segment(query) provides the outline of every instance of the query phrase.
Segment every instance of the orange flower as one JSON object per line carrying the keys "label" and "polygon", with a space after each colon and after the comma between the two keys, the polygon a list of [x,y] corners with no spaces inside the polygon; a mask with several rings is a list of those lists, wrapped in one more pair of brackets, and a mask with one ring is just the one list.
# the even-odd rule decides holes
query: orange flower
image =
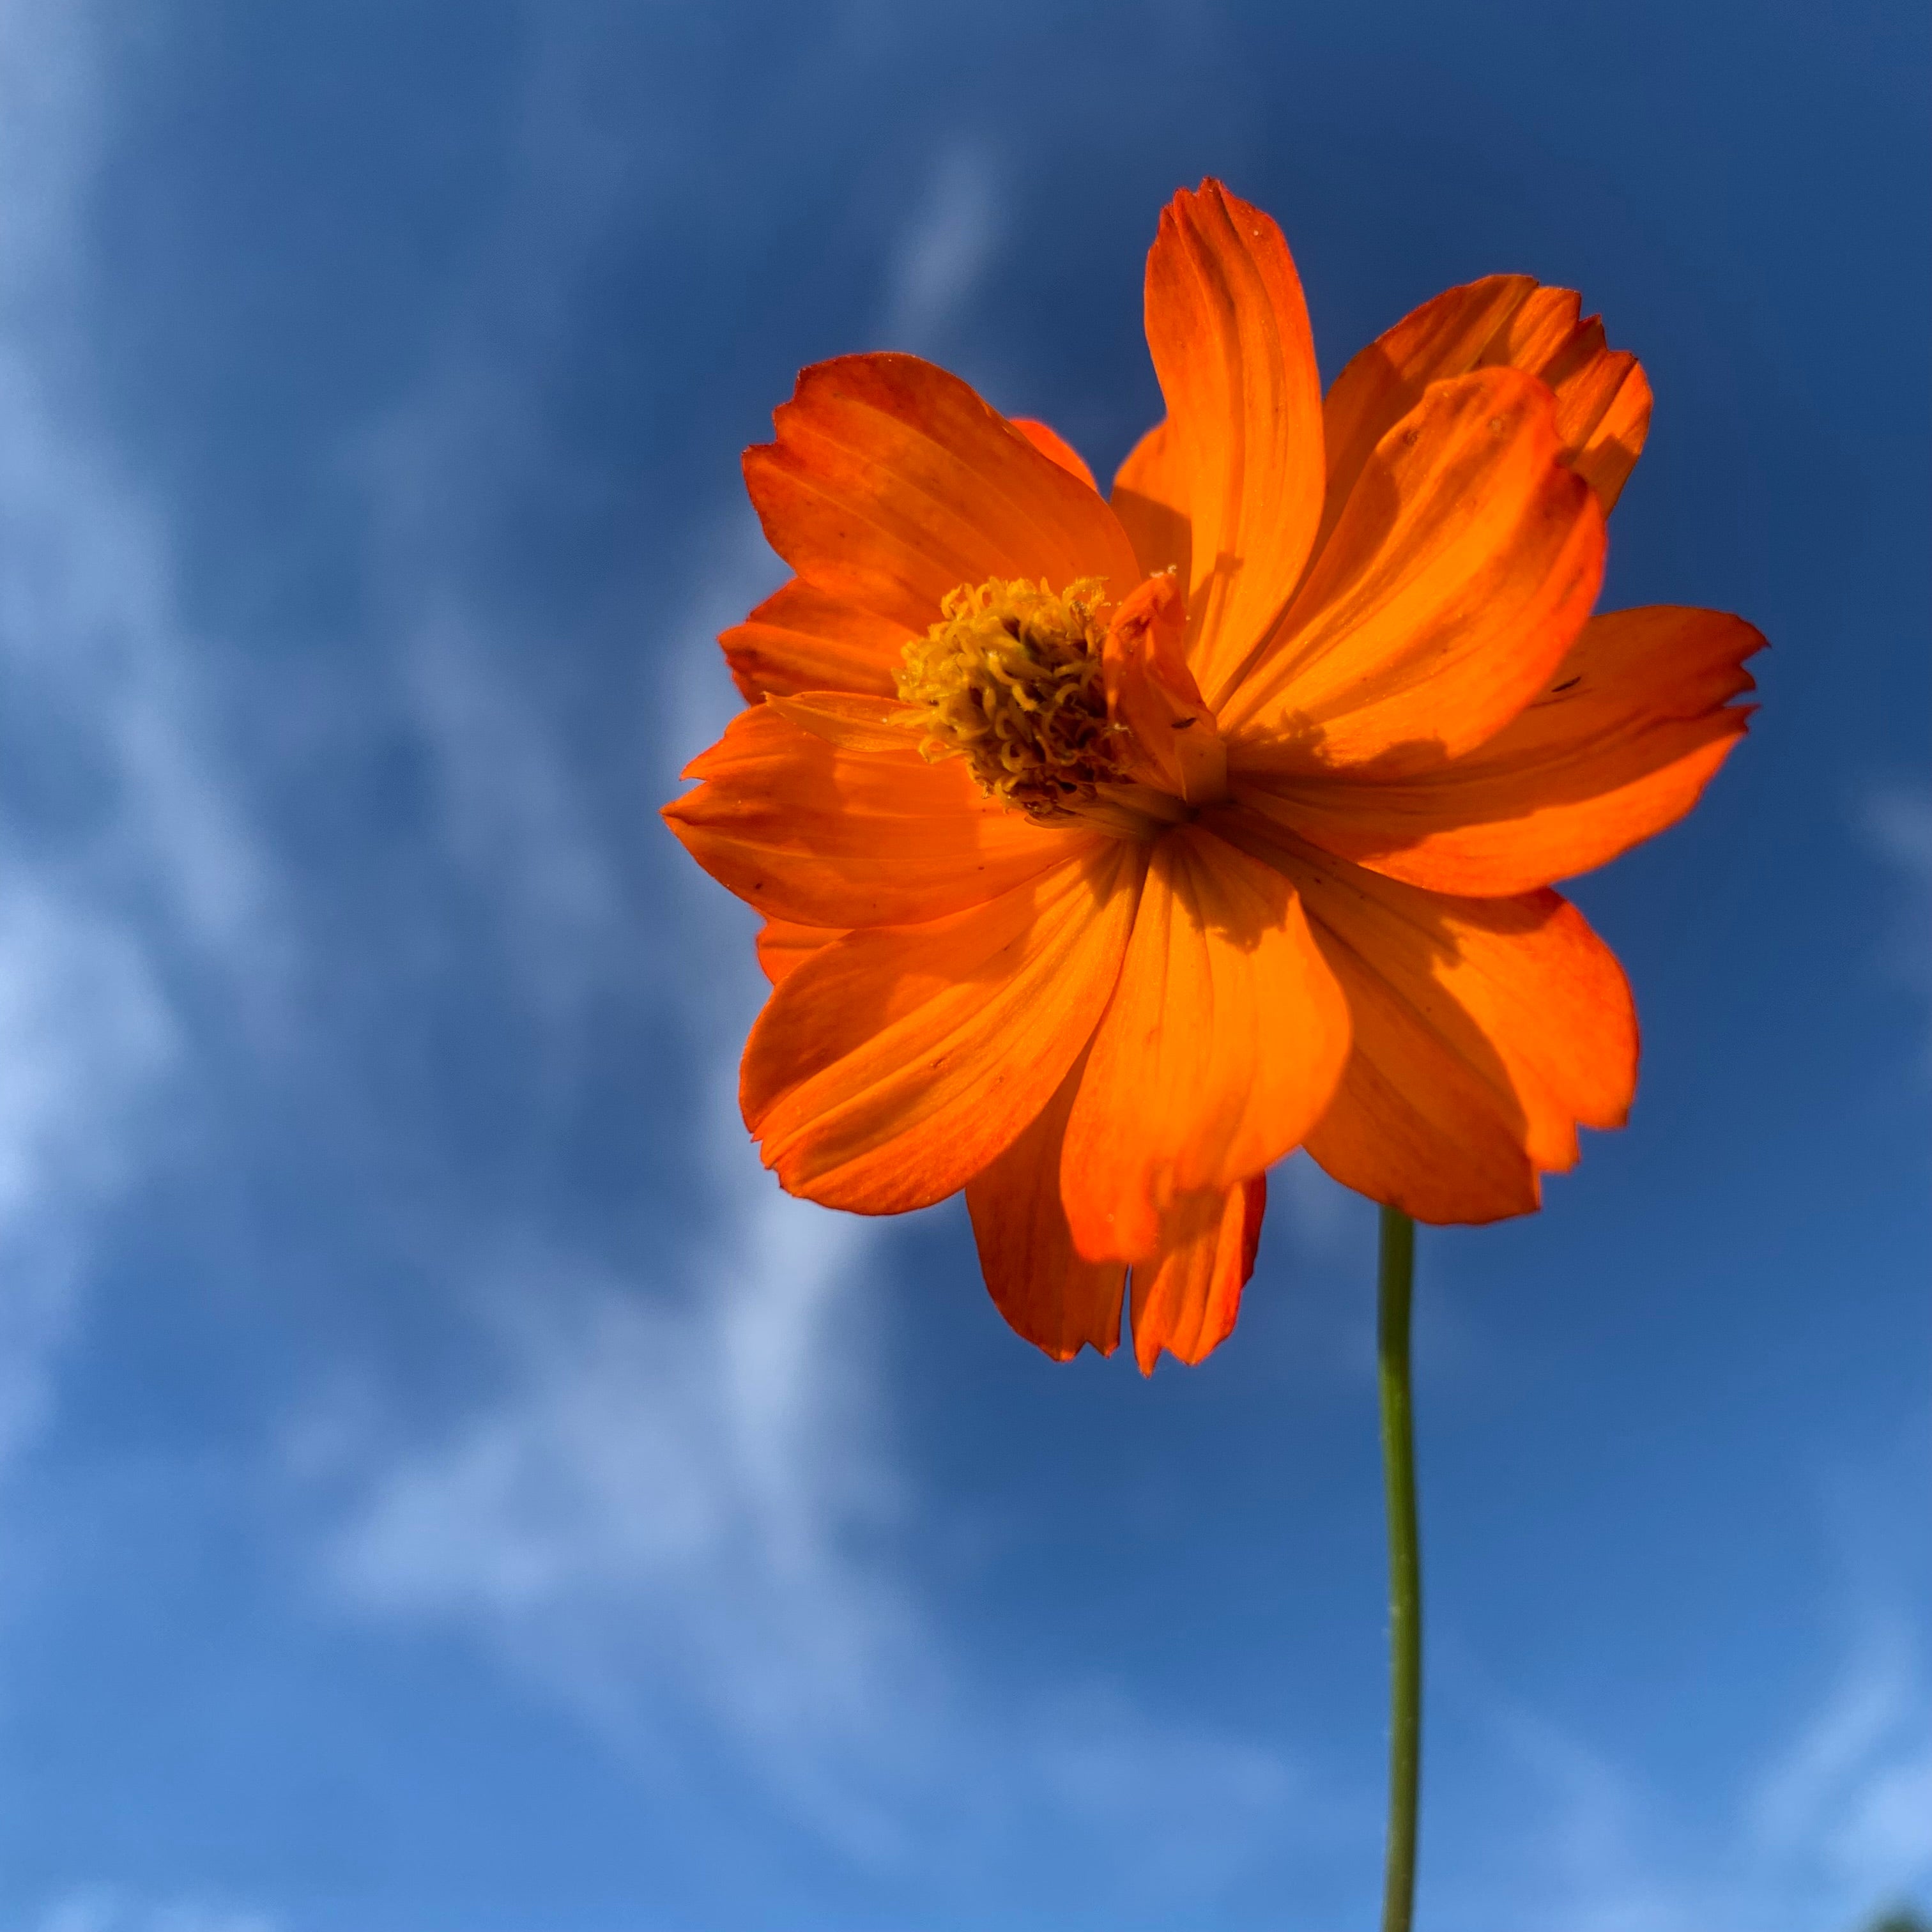
{"label": "orange flower", "polygon": [[1644,440],[1649,386],[1570,292],[1502,275],[1445,292],[1354,358],[1322,398],[1299,278],[1276,224],[1211,180],[1165,211],[1146,274],[1146,331],[1168,415],[1132,451],[1104,500],[1078,455],[1043,424],[1004,418],[951,374],[898,353],[847,356],[807,369],[745,473],[768,539],[797,574],[721,640],[748,706],[686,774],[701,782],[665,814],[696,860],[766,917],[759,955],[774,987],[743,1056],[744,1117],[787,1190],[837,1208],[892,1214],[965,1191],[988,1285],[1012,1327],[1056,1358],[1116,1346],[1128,1274],[1136,1356],[1198,1360],[1230,1331],[1254,1256],[1269,1166],[1299,1145],[1345,1184],[1428,1222],[1482,1222],[1536,1208],[1541,1175],[1574,1164],[1577,1127],[1621,1125],[1635,1084],[1637,1027],[1617,961],[1550,881],[1597,866],[1686,812],[1745,726],[1744,659],[1763,640],[1737,617],[1666,606],[1591,617],[1604,565],[1606,518]]}

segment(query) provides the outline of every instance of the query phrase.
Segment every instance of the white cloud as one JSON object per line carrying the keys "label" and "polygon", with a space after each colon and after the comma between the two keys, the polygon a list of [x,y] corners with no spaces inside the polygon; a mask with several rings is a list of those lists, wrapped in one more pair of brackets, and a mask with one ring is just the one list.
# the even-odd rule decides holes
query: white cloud
{"label": "white cloud", "polygon": [[46,1414],[51,1360],[67,1327],[74,1278],[84,1259],[86,1223],[92,1210],[125,1179],[131,1156],[128,1131],[177,1049],[172,1019],[142,951],[124,928],[64,894],[29,866],[0,854],[0,1467],[32,1435]]}
{"label": "white cloud", "polygon": [[[643,1750],[665,1708],[680,1707],[734,1738],[824,1828],[860,1850],[881,1851],[890,1834],[855,1738],[879,1737],[888,1708],[908,1716],[928,1696],[920,1627],[888,1564],[864,1546],[892,1514],[878,1415],[852,1340],[866,1290],[867,1226],[785,1198],[760,1168],[736,1116],[730,1069],[722,1066],[700,1128],[708,1175],[658,1273],[626,1278],[529,1216],[508,1230],[482,1262],[450,1242],[466,1307],[500,1364],[500,1388],[440,1437],[423,1442],[360,1397],[302,1426],[296,1458],[308,1479],[337,1481],[346,1499],[324,1558],[338,1599],[375,1616],[431,1620],[472,1630],[513,1670],[550,1688],[622,1750]],[[443,862],[478,884],[518,969],[517,996],[548,1022],[548,1048],[566,1068],[587,1049],[586,992],[602,983],[671,1002],[732,1057],[753,999],[747,931],[698,883],[645,923],[625,907],[620,854],[527,671],[543,658],[474,599],[472,548],[503,475],[468,458],[473,424],[522,420],[514,362],[488,340],[488,318],[471,317],[419,396],[355,445],[354,470],[368,490],[391,622],[405,642],[408,697],[436,773]],[[742,613],[772,572],[733,541],[710,559],[676,629],[657,644],[667,700],[640,735],[718,722],[728,690],[711,634]],[[535,436],[518,436],[518,470],[544,460]],[[429,480],[460,474],[470,487],[460,500]]]}
{"label": "white cloud", "polygon": [[870,1292],[860,1229],[780,1196],[760,1178],[749,1186],[686,1298],[572,1276],[567,1264],[522,1275],[499,1304],[510,1386],[446,1435],[365,1470],[327,1553],[336,1589],[364,1613],[468,1628],[518,1672],[560,1694],[618,1750],[668,1775],[681,1718],[728,1739],[781,1804],[858,1861],[986,1886],[1001,1846],[1043,1838],[1107,1848],[1110,1886],[1191,1897],[1250,1864],[1284,1830],[1304,1843],[1335,1820],[1309,1781],[1269,1747],[1155,1719],[1120,1692],[987,1681],[906,1578],[898,1542],[911,1499],[890,1472],[892,1444],[860,1339]]}
{"label": "white cloud", "polygon": [[1932,1726],[1924,1720],[1932,1694],[1916,1632],[1903,1614],[1889,1606],[1856,1634],[1826,1700],[1767,1771],[1750,1804],[1753,1836],[1768,1852],[1796,1846],[1816,1846],[1826,1862],[1850,1874],[1888,1874],[1894,1883],[1932,1875],[1932,1803],[1906,1818],[1901,1802],[1932,1786]]}
{"label": "white cloud", "polygon": [[1835,1666],[1815,1704],[1798,1712],[1781,1742],[1732,1788],[1710,1793],[1711,1821],[1687,1825],[1649,1781],[1502,1690],[1459,1654],[1449,1675],[1460,1700],[1472,1704],[1498,1750],[1476,1784],[1487,1814],[1510,1821],[1516,1835],[1492,1885],[1460,1888],[1443,1920],[1456,1932],[1855,1932],[1888,1900],[1923,1896],[1932,1883],[1932,1688],[1924,1628],[1882,1548],[1866,1546],[1869,1535],[1894,1534],[1903,1508],[1876,1509],[1875,1495],[1903,1505],[1882,1472],[1868,1472],[1853,1506],[1828,1493],[1824,1504],[1850,1608]]}
{"label": "white cloud", "polygon": [[883,1850],[887,1838],[873,1786],[895,1730],[932,1704],[922,1624],[876,1541],[896,1502],[870,1433],[866,1386],[845,1366],[863,1282],[863,1230],[746,1175],[679,1292],[587,1275],[580,1261],[534,1256],[490,1295],[510,1385],[440,1441],[402,1451],[371,1478],[330,1552],[337,1586],[363,1609],[469,1624],[622,1744],[642,1740],[667,1707],[683,1707],[736,1740],[795,1803],[856,1850]]}
{"label": "white cloud", "polygon": [[[658,1263],[627,1274],[528,1216],[491,1239],[496,1253],[481,1263],[460,1238],[448,1250],[496,1364],[496,1386],[450,1425],[424,1434],[361,1391],[301,1430],[292,1466],[335,1498],[322,1568],[338,1601],[364,1616],[463,1630],[648,1767],[681,1720],[728,1740],[781,1803],[862,1862],[952,1869],[962,1886],[998,1865],[987,1847],[1054,1829],[1106,1842],[1118,1882],[1184,1892],[1260,1855],[1292,1798],[1306,1820],[1330,1815],[1273,1750],[1158,1720],[1104,1684],[1056,1690],[986,1682],[908,1575],[904,1539],[911,1518],[874,1345],[878,1226],[788,1199],[759,1166],[736,1108],[736,1055],[758,994],[743,910],[681,871],[646,935],[622,910],[618,838],[606,830],[556,724],[523,681],[531,655],[473,596],[460,562],[465,515],[416,479],[448,473],[467,419],[515,420],[514,377],[473,342],[459,352],[470,378],[443,380],[360,446],[398,628],[409,638],[418,723],[437,762],[445,847],[454,865],[489,884],[494,916],[515,934],[532,1008],[548,1010],[556,960],[575,978],[655,991],[716,1060],[692,1125],[698,1182]],[[676,766],[722,727],[732,702],[712,638],[782,576],[741,508],[699,557],[685,596],[650,604],[664,703],[639,728],[668,790]],[[938,328],[981,269],[991,235],[986,176],[964,158],[942,168],[932,202],[908,236],[891,304],[908,328]],[[558,1050],[574,1053],[584,1013],[568,1000],[556,1012]],[[477,394],[476,372],[494,368],[512,393]]]}
{"label": "white cloud", "polygon": [[885,310],[884,345],[938,358],[959,342],[962,311],[992,260],[1001,236],[997,177],[991,157],[980,148],[962,144],[941,154],[921,202],[894,254]]}
{"label": "white cloud", "polygon": [[1901,1740],[1894,1755],[1867,1767],[1843,1794],[1834,1829],[1826,1840],[1826,1849],[1839,1870],[1851,1876],[1868,1871],[1896,1873],[1919,1884],[1932,1882],[1932,1741],[1921,1740],[1916,1747]]}
{"label": "white cloud", "polygon": [[1901,981],[1926,1002],[1928,1028],[1924,1052],[1927,1070],[1932,1072],[1932,790],[1896,784],[1876,790],[1867,801],[1864,827],[1872,847],[1894,868],[1900,889],[1892,938],[1892,964]]}
{"label": "white cloud", "polygon": [[517,908],[518,916],[504,926],[524,994],[558,1031],[580,1016],[584,1000],[622,954],[634,970],[648,970],[650,937],[626,915],[617,866],[592,832],[583,802],[560,749],[530,724],[530,696],[472,647],[475,634],[451,596],[438,592],[412,616],[403,660],[417,724],[432,752],[449,857],[463,873]]}
{"label": "white cloud", "polygon": [[1709,1887],[1676,1874],[1661,1844],[1658,1813],[1628,1776],[1579,1740],[1530,1712],[1500,1707],[1492,1714],[1500,1737],[1526,1776],[1532,1796],[1529,1807],[1516,1814],[1520,1838],[1506,1889],[1499,1887],[1465,1920],[1473,1928],[1521,1927],[1524,1932],[1744,1932],[1744,1926],[1722,1912],[1712,1917]]}
{"label": "white cloud", "polygon": [[165,895],[170,913],[207,944],[234,945],[258,909],[265,886],[249,840],[236,818],[216,766],[192,639],[184,634],[174,605],[169,533],[164,520],[122,473],[89,406],[92,388],[77,322],[88,245],[84,211],[102,150],[108,74],[92,7],[56,0],[11,0],[0,12],[0,664],[14,690],[13,706],[41,713],[46,728],[81,734],[119,809],[109,836],[121,848],[95,855],[121,874],[148,876]]}
{"label": "white cloud", "polygon": [[260,1910],[197,1898],[143,1899],[112,1886],[85,1886],[70,1890],[47,1904],[32,1922],[33,1932],[280,1932],[282,1921]]}
{"label": "white cloud", "polygon": [[156,1118],[151,1103],[180,1062],[181,1031],[164,958],[174,942],[231,962],[260,956],[262,879],[217,772],[198,694],[194,646],[176,614],[164,526],[117,471],[88,412],[74,319],[86,191],[99,153],[101,78],[88,8],[16,1],[0,14],[0,706],[67,794],[59,810],[9,808],[10,837],[0,856],[0,1328],[7,1343],[0,1390],[0,1454],[17,1449],[46,1416],[52,1361],[73,1316],[100,1211],[139,1173]]}

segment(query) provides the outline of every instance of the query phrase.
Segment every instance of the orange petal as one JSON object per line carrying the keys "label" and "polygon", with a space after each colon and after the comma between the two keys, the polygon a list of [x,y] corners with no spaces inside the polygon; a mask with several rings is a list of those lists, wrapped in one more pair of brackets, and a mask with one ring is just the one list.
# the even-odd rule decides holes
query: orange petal
{"label": "orange petal", "polygon": [[1185,605],[1177,577],[1163,572],[1146,580],[1120,604],[1111,618],[1102,653],[1109,720],[1124,726],[1142,764],[1144,778],[1192,803],[1218,803],[1227,797],[1227,760],[1213,712],[1205,704],[1184,656]]}
{"label": "orange petal", "polygon": [[1600,578],[1605,545],[1603,514],[1590,489],[1562,462],[1552,394],[1540,382],[1510,369],[1492,368],[1436,385],[1380,445],[1358,482],[1342,520],[1263,658],[1220,714],[1234,777],[1295,776],[1368,765],[1377,777],[1401,777],[1437,766],[1495,736],[1544,688],[1588,615]]}
{"label": "orange petal", "polygon": [[766,709],[842,750],[868,754],[901,754],[918,747],[921,736],[909,722],[905,704],[896,698],[836,691],[814,691],[790,694],[771,694],[764,701]]}
{"label": "orange petal", "polygon": [[1162,1217],[1159,1245],[1152,1256],[1133,1264],[1132,1308],[1136,1356],[1142,1372],[1150,1376],[1162,1348],[1186,1364],[1197,1364],[1231,1333],[1236,1322],[1243,1288],[1252,1274],[1265,1207],[1266,1177],[1258,1174],[1225,1191],[1190,1193],[1178,1196]]}
{"label": "orange petal", "polygon": [[1077,1248],[1090,1258],[1142,1258],[1159,1244],[1161,1214],[1178,1195],[1226,1188],[1262,1170],[1299,1143],[1325,1106],[1348,1053],[1348,1015],[1340,988],[1312,940],[1298,896],[1284,875],[1196,824],[1178,828],[1156,842],[1120,976],[1073,1106],[1062,1160],[1061,1187]]}
{"label": "orange petal", "polygon": [[858,931],[824,948],[782,980],[750,1034],[741,1070],[740,1096],[746,1122],[787,1190],[829,1206],[880,1214],[926,1206],[955,1192],[993,1162],[1038,1116],[1088,1041],[1111,992],[1132,922],[1144,859],[1137,846],[1098,838],[1084,860],[1064,864],[984,904],[926,924]]}
{"label": "orange petal", "polygon": [[1192,538],[1184,450],[1165,420],[1144,436],[1123,464],[1114,479],[1109,502],[1132,543],[1142,571],[1148,577],[1172,570],[1184,584],[1190,581]]}
{"label": "orange petal", "polygon": [[[1615,957],[1570,904],[1547,890],[1504,898],[1454,898],[1408,886],[1286,840],[1262,834],[1256,849],[1268,850],[1296,882],[1320,947],[1346,992],[1354,1047],[1333,1103],[1306,1142],[1310,1154],[1342,1184],[1429,1222],[1481,1222],[1532,1210],[1540,1204],[1539,1173],[1568,1169],[1577,1159],[1576,1126],[1620,1126],[1634,1090],[1639,1040],[1628,985]],[[1253,843],[1253,822],[1230,830]]]}
{"label": "orange petal", "polygon": [[742,623],[722,633],[719,640],[741,695],[750,704],[766,694],[830,690],[892,694],[893,675],[912,631],[908,626],[880,616],[794,578],[755,608]]}
{"label": "orange petal", "polygon": [[1040,452],[1097,494],[1097,485],[1090,466],[1075,448],[1045,422],[1034,418],[1012,418],[1008,419],[1014,428]]}
{"label": "orange petal", "polygon": [[771,545],[819,592],[902,626],[902,636],[926,631],[950,590],[995,578],[1046,580],[1058,590],[1085,575],[1101,577],[1118,597],[1139,579],[1131,547],[1114,514],[1096,493],[1039,449],[958,378],[909,355],[880,353],[844,356],[802,371],[793,398],[775,412],[776,441],[747,451],[743,461],[748,488]]}
{"label": "orange petal", "polygon": [[1084,1051],[1042,1113],[1008,1149],[968,1184],[965,1190],[983,1276],[996,1305],[1015,1331],[1059,1361],[1070,1360],[1087,1344],[1108,1356],[1119,1343],[1126,1263],[1118,1261],[1088,1262],[1075,1250],[1058,1188],[1061,1150],[1066,1123],[1086,1060]]}
{"label": "orange petal", "polygon": [[980,795],[962,760],[927,764],[909,730],[898,752],[841,749],[764,705],[740,713],[718,742],[687,769],[702,784],[662,809],[665,820],[693,857],[724,886],[767,915],[812,926],[846,927],[923,922],[983,902],[1090,848],[1093,834],[1047,828]]}
{"label": "orange petal", "polygon": [[843,929],[818,927],[782,920],[766,920],[756,939],[758,962],[767,979],[774,986],[827,944],[846,936]]}
{"label": "orange petal", "polygon": [[1742,662],[1764,644],[1760,634],[1740,619],[1714,611],[1652,606],[1591,619],[1540,697],[1499,734],[1467,755],[1412,782],[1348,782],[1347,775],[1245,794],[1252,804],[1332,852],[1420,886],[1465,896],[1510,896],[1592,869],[1673,822],[1687,812],[1745,729],[1750,709],[1726,704],[1754,685]]}
{"label": "orange petal", "polygon": [[1566,459],[1592,484],[1606,513],[1613,505],[1645,442],[1652,403],[1649,385],[1634,355],[1607,350],[1600,320],[1580,320],[1580,298],[1573,291],[1540,286],[1526,275],[1496,275],[1448,290],[1418,308],[1352,360],[1331,386],[1323,412],[1329,482],[1324,537],[1379,440],[1418,403],[1429,383],[1489,366],[1511,366],[1542,380],[1556,394],[1558,430]]}
{"label": "orange petal", "polygon": [[1168,412],[1164,439],[1180,494],[1174,504],[1191,524],[1190,658],[1204,694],[1218,707],[1231,677],[1274,623],[1300,578],[1321,520],[1324,484],[1320,385],[1301,284],[1281,232],[1270,218],[1209,179],[1197,193],[1180,192],[1163,212],[1147,268],[1144,302],[1147,338]]}

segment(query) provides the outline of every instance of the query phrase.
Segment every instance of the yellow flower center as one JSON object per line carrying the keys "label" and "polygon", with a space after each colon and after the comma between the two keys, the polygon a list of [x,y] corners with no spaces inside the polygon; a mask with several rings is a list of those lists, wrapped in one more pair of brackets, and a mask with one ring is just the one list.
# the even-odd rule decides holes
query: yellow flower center
{"label": "yellow flower center", "polygon": [[1058,820],[1096,796],[1096,787],[1123,782],[1132,746],[1124,728],[1110,721],[1102,658],[1107,631],[1099,578],[1080,578],[1057,594],[1046,584],[993,579],[976,587],[962,584],[943,600],[943,619],[905,646],[896,680],[898,697],[914,709],[907,721],[924,728],[921,752],[928,760],[964,756],[980,788],[1042,820]]}

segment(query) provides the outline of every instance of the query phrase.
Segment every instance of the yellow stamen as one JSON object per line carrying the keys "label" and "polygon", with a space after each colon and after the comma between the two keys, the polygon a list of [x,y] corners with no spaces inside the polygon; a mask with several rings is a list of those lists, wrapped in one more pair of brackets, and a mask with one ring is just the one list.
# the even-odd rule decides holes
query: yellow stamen
{"label": "yellow stamen", "polygon": [[1046,584],[998,580],[954,590],[942,602],[943,620],[905,646],[896,679],[898,696],[914,709],[906,720],[924,728],[922,753],[931,761],[963,755],[980,788],[1044,821],[1061,818],[1096,797],[1096,788],[1124,782],[1132,748],[1124,728],[1108,718],[1102,654],[1106,631],[1100,579],[1082,578],[1057,594]]}

